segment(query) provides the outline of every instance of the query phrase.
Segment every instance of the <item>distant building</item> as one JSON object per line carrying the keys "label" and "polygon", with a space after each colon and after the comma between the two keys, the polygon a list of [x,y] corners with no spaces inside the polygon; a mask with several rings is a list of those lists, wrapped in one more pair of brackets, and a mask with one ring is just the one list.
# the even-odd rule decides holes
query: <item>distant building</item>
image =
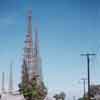
{"label": "distant building", "polygon": [[100,96],[100,85],[91,85],[90,90],[90,94],[94,96],[95,95],[99,94]]}
{"label": "distant building", "polygon": [[92,97],[96,100],[100,100],[100,85],[91,85],[90,93]]}
{"label": "distant building", "polygon": [[19,94],[16,93],[12,94],[6,93],[8,94],[3,94],[1,95],[1,99],[0,100],[25,100],[23,96]]}
{"label": "distant building", "polygon": [[95,100],[100,100],[100,94],[99,96],[98,94],[94,96]]}
{"label": "distant building", "polygon": [[[91,100],[100,100],[100,85],[91,85],[90,90],[90,92]],[[87,98],[88,94],[86,92],[85,96],[86,100],[87,100]],[[79,100],[83,100],[83,97],[79,99]]]}

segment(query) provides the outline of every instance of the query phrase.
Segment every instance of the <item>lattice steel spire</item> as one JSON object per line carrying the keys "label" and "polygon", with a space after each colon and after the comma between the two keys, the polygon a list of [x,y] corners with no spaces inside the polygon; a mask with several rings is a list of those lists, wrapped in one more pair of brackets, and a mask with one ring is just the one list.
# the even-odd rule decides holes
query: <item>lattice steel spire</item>
{"label": "lattice steel spire", "polygon": [[41,73],[40,75],[41,71],[41,62],[39,56],[39,46],[38,33],[37,26],[35,29],[35,35],[34,48],[33,46],[32,31],[32,10],[30,9],[28,13],[28,27],[25,41],[24,56],[24,58],[27,64],[29,76],[29,80],[30,79],[34,76],[32,75],[39,75],[40,77]]}
{"label": "lattice steel spire", "polygon": [[28,69],[29,73],[29,77],[30,79],[33,74],[33,69],[35,72],[35,69],[33,67],[33,55],[34,57],[33,50],[33,46],[32,33],[32,11],[33,10],[29,9],[28,16],[28,27],[26,37],[25,43],[24,54],[24,58],[27,64]]}
{"label": "lattice steel spire", "polygon": [[33,46],[32,33],[32,12],[33,11],[29,10],[28,17],[28,28],[26,37],[25,44],[24,53],[25,59],[29,65],[30,64],[32,63],[33,51]]}
{"label": "lattice steel spire", "polygon": [[42,63],[41,65],[41,59],[39,51],[39,42],[38,33],[38,29],[39,28],[35,27],[35,36],[34,49],[34,54],[35,64],[37,72],[37,73],[39,76],[39,80],[42,81],[43,81],[42,72],[42,65],[41,67]]}

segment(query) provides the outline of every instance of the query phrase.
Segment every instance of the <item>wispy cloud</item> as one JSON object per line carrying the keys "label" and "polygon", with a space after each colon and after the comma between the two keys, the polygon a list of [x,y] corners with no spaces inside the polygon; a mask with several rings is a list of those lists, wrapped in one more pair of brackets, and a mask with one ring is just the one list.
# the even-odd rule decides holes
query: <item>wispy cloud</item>
{"label": "wispy cloud", "polygon": [[7,26],[5,25],[9,26],[7,25],[11,25],[15,24],[16,18],[16,16],[15,15],[11,15],[9,16],[4,16],[0,18],[0,25]]}

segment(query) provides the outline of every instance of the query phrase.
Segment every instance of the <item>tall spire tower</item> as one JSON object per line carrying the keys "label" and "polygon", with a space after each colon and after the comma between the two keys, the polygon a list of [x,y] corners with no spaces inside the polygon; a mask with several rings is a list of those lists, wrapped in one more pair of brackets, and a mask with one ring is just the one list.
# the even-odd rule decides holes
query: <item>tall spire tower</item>
{"label": "tall spire tower", "polygon": [[29,66],[30,64],[31,66],[32,62],[33,58],[32,60],[33,56],[33,46],[32,33],[32,13],[31,8],[28,13],[28,26],[26,38],[25,42],[24,55],[25,60]]}
{"label": "tall spire tower", "polygon": [[[24,62],[22,68],[22,81],[21,85],[23,86],[23,80],[25,84],[26,83],[28,84],[25,86],[29,87],[27,88],[34,87],[32,85],[33,80],[36,80],[37,85],[38,83],[37,87],[38,91],[38,92],[35,93],[41,96],[40,97],[44,98],[46,96],[47,92],[44,84],[42,78],[41,63],[41,59],[39,53],[39,47],[38,34],[37,27],[35,30],[35,35],[34,48],[33,46],[32,31],[32,10],[30,9],[28,13],[28,30],[26,36],[25,42],[24,53]],[[28,79],[28,83],[26,82]],[[35,90],[33,91],[37,91],[37,90]],[[32,90],[34,89],[32,88]]]}
{"label": "tall spire tower", "polygon": [[41,73],[40,75],[41,71],[40,64],[39,52],[39,48],[38,35],[38,31],[36,27],[35,31],[35,35],[34,48],[33,46],[32,31],[32,11],[33,10],[29,9],[28,14],[28,27],[26,37],[25,43],[24,54],[24,58],[27,64],[28,69],[29,79],[30,79],[34,76],[32,75],[36,76],[34,75],[38,76],[37,75],[40,77],[41,77]]}
{"label": "tall spire tower", "polygon": [[27,64],[28,71],[29,75],[29,79],[31,79],[33,75],[33,73],[36,74],[36,69],[34,65],[33,67],[34,60],[34,56],[33,45],[32,32],[32,11],[33,10],[29,9],[28,14],[28,27],[26,37],[25,43],[24,54],[24,58]]}

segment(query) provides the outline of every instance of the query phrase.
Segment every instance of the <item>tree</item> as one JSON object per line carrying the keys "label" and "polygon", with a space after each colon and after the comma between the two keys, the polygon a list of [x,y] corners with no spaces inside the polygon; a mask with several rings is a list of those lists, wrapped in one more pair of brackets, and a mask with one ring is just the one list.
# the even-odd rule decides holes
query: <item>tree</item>
{"label": "tree", "polygon": [[47,89],[45,87],[43,82],[40,82],[40,84],[37,83],[37,77],[39,76],[34,76],[33,74],[32,83],[32,97],[36,99],[34,100],[44,100],[45,96],[46,98],[47,93]]}
{"label": "tree", "polygon": [[37,80],[39,76],[38,76],[34,74],[33,75],[32,79],[29,80],[29,77],[27,65],[26,61],[24,59],[22,67],[22,80],[20,84],[19,85],[19,90],[22,95],[23,93],[24,98],[27,100],[44,100],[44,98],[45,98],[47,94],[47,90],[43,82],[40,82],[40,84],[37,83]]}
{"label": "tree", "polygon": [[59,100],[59,95],[57,94],[56,93],[53,97],[57,100]]}
{"label": "tree", "polygon": [[57,100],[65,100],[66,95],[64,94],[66,93],[62,92],[59,94],[55,94],[53,97]]}
{"label": "tree", "polygon": [[24,97],[28,99],[25,100],[30,100],[31,94],[31,90],[27,87],[29,87],[29,83],[27,82],[29,82],[29,78],[28,71],[27,64],[24,58],[22,66],[22,80],[20,84],[19,85],[19,91],[22,95],[23,94]]}
{"label": "tree", "polygon": [[66,94],[63,92],[62,91],[59,95],[62,100],[65,100]]}

